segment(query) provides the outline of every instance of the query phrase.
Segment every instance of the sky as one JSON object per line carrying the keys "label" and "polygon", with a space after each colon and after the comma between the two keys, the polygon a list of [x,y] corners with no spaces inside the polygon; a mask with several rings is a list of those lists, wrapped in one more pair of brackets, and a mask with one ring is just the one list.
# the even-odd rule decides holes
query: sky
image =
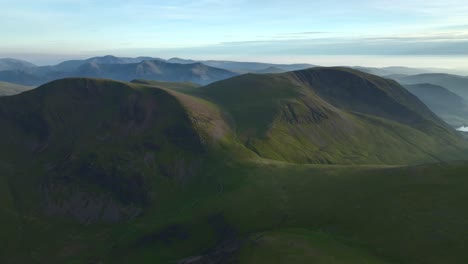
{"label": "sky", "polygon": [[145,0],[0,0],[0,57],[11,57],[25,59],[40,64],[53,64],[61,60],[111,54],[118,56],[151,56],[164,58],[175,57],[198,59],[221,59],[278,62],[304,62],[323,65],[348,65],[387,66],[394,65],[457,68],[468,68],[468,0],[291,0],[287,1],[271,0],[173,0],[169,1]]}

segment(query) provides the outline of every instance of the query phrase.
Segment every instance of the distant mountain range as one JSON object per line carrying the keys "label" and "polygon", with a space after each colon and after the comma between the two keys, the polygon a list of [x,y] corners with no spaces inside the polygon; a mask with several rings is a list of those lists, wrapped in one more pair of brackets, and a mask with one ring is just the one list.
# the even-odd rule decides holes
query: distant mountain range
{"label": "distant mountain range", "polygon": [[88,77],[111,78],[116,80],[129,81],[133,79],[147,79],[160,81],[181,82],[191,82],[201,84],[206,84],[231,77],[237,75],[250,72],[261,73],[277,73],[308,68],[315,66],[308,64],[274,64],[250,62],[218,61],[202,61],[188,60],[177,58],[166,60],[160,58],[146,57],[129,58],[125,57],[109,56],[95,57],[83,60],[75,60],[65,61],[56,65],[50,66],[39,66],[23,61],[11,59],[2,59],[0,62],[0,81],[4,81],[24,85],[40,85],[56,79],[71,77]]}
{"label": "distant mountain range", "polygon": [[386,76],[388,78],[396,80],[407,88],[425,103],[436,113],[444,119],[448,123],[454,127],[459,127],[468,124],[468,77],[456,75],[440,73],[424,73],[426,74],[409,75],[397,74]]}
{"label": "distant mountain range", "polygon": [[452,92],[461,96],[466,100],[468,100],[468,77],[456,75],[440,73],[430,73],[428,74],[409,75],[404,75],[388,76],[388,78],[394,79],[403,84],[422,84],[426,83],[444,87]]}
{"label": "distant mountain range", "polygon": [[99,57],[84,60],[66,61],[55,66],[25,67],[0,71],[0,80],[21,85],[40,85],[58,79],[69,77],[85,77],[108,78],[124,81],[130,81],[134,79],[146,79],[162,81],[179,82],[191,82],[201,84],[206,84],[238,75],[238,74],[224,69],[216,68],[197,62],[189,64],[170,63],[161,59],[144,57],[136,58],[119,58],[111,56]]}
{"label": "distant mountain range", "polygon": [[15,70],[22,70],[37,67],[37,66],[31,63],[25,61],[7,58],[3,58],[5,59],[0,59],[0,71]]}
{"label": "distant mountain range", "polygon": [[468,105],[466,100],[462,97],[443,87],[431,84],[413,84],[411,85],[404,85],[408,90],[415,95],[422,101],[435,113],[454,127],[458,127],[463,125],[468,124]]}
{"label": "distant mountain range", "polygon": [[168,62],[173,63],[189,64],[191,63],[200,62],[206,65],[210,66],[224,69],[239,73],[274,73],[292,71],[305,69],[313,67],[316,67],[316,65],[308,64],[273,64],[269,63],[249,62],[224,61],[210,60],[202,60],[200,61],[188,60],[177,58],[173,58],[168,60]]}
{"label": "distant mountain range", "polygon": [[164,60],[159,58],[145,57],[130,58],[126,57],[117,57],[109,55],[101,57],[94,57],[89,59],[83,60],[75,60],[65,61],[57,65],[51,67],[58,71],[73,72],[77,70],[81,66],[88,63],[93,64],[126,64],[139,63],[145,61],[151,61],[155,60],[164,61]]}
{"label": "distant mountain range", "polygon": [[397,66],[377,68],[375,67],[370,67],[354,66],[353,68],[357,70],[384,77],[391,75],[414,75],[430,73],[443,73],[459,75],[464,75],[468,74],[468,70],[449,69],[441,68],[414,68]]}
{"label": "distant mountain range", "polygon": [[[211,60],[195,60],[176,58],[166,59],[151,57],[139,57],[135,58],[125,57],[108,56],[97,57],[81,60],[71,60],[50,66],[37,66],[26,61],[11,59],[0,59],[0,81],[4,81],[24,85],[40,85],[53,80],[68,77],[96,77],[107,78],[111,77],[116,80],[129,81],[133,78],[142,78],[160,81],[185,82],[196,82],[200,84],[205,84],[236,75],[248,73],[282,73],[316,67],[312,64],[280,64],[253,62],[246,62]],[[389,67],[377,68],[356,66],[350,68],[384,77],[404,77],[411,75],[443,72],[452,73],[461,71],[432,68],[422,69],[403,67]],[[196,70],[191,67],[172,67],[173,70],[167,70],[171,67],[164,64],[180,64],[193,65]],[[200,69],[200,63],[212,68]],[[153,65],[141,64],[144,62],[152,62]],[[197,77],[197,71],[201,71],[201,75]],[[161,73],[157,68],[166,70]],[[173,78],[177,75],[184,77]],[[224,72],[213,68],[225,70]]]}
{"label": "distant mountain range", "polygon": [[[4,84],[2,95],[11,95],[36,86],[58,79],[73,77],[105,78],[123,81],[141,80],[163,82],[191,83],[199,85],[204,85],[247,73],[270,74],[281,74],[287,72],[317,67],[311,64],[275,64],[267,63],[207,60],[201,61],[177,58],[172,58],[167,60],[151,57],[140,57],[134,58],[109,56],[95,57],[83,60],[70,60],[51,66],[37,66],[22,60],[6,59],[0,59],[0,81],[10,83],[10,87],[14,84],[21,85],[14,88],[6,88]],[[406,87],[447,122],[454,127],[466,124],[467,116],[463,105],[468,105],[468,77],[444,73],[436,73],[444,69],[430,68],[423,69],[404,67],[387,67],[379,68],[355,66],[350,68],[363,72],[395,80]],[[26,85],[27,88],[18,88]]]}
{"label": "distant mountain range", "polygon": [[72,73],[74,77],[80,77],[84,76],[88,77],[105,78],[124,81],[128,81],[136,79],[144,79],[174,82],[189,82],[201,84],[206,84],[232,77],[236,75],[235,73],[222,69],[212,67],[199,63],[188,64],[168,63],[164,61],[154,60],[152,61],[143,61],[139,63],[117,64],[107,64],[87,63],[80,66],[77,70]]}

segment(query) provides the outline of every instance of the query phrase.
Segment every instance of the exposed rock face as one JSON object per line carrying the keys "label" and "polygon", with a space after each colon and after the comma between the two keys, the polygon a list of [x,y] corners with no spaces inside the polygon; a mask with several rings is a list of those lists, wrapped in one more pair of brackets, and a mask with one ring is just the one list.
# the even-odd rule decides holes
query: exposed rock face
{"label": "exposed rock face", "polygon": [[[66,218],[85,223],[125,221],[137,217],[149,206],[156,192],[150,192],[152,179],[158,176],[163,176],[179,184],[184,184],[196,175],[208,147],[202,136],[208,128],[195,126],[191,113],[176,95],[162,89],[106,80],[72,78],[52,82],[29,92],[9,98],[0,98],[0,124],[2,137],[2,146],[18,149],[18,156],[25,167],[36,165],[41,168],[39,184],[36,188],[42,195],[43,212],[48,215]],[[196,99],[184,97],[190,103]]]}
{"label": "exposed rock face", "polygon": [[49,216],[70,218],[78,220],[79,222],[89,224],[99,222],[105,222],[110,223],[123,221],[133,219],[142,213],[142,208],[135,205],[126,205],[119,202],[110,195],[106,194],[95,194],[79,190],[72,190],[64,186],[58,185],[49,185],[42,188],[44,199],[44,211]]}
{"label": "exposed rock face", "polygon": [[325,110],[321,109],[315,105],[309,105],[307,101],[302,101],[304,102],[289,103],[284,106],[282,110],[282,118],[287,122],[291,124],[302,124],[313,123],[317,124],[318,123],[324,122],[329,118]]}

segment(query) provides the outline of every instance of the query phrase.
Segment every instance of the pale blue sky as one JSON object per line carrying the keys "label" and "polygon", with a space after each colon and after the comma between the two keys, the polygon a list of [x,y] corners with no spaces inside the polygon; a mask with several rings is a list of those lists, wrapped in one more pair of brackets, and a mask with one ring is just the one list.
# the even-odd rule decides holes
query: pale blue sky
{"label": "pale blue sky", "polygon": [[314,60],[337,60],[337,56],[343,58],[343,64],[357,62],[371,58],[383,57],[392,59],[403,57],[423,58],[432,57],[446,60],[447,67],[463,66],[463,58],[468,55],[468,2],[464,0],[319,0],[292,0],[288,1],[270,0],[205,0],[193,1],[183,0],[161,1],[137,0],[130,1],[118,0],[0,0],[0,57],[19,57],[41,63],[52,62],[67,58],[74,58],[110,54],[125,56],[157,56],[165,58],[175,56],[200,59],[232,59],[293,62],[300,61],[314,63]]}

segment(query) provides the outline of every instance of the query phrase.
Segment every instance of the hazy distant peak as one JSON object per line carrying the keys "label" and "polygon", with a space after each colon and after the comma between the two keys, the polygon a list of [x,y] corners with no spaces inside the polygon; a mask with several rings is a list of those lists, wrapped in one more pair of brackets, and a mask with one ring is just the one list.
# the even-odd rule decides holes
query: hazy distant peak
{"label": "hazy distant peak", "polygon": [[37,66],[29,62],[23,60],[19,60],[10,58],[2,58],[4,59],[0,59],[0,71],[11,70],[21,70],[30,68],[37,67]]}

